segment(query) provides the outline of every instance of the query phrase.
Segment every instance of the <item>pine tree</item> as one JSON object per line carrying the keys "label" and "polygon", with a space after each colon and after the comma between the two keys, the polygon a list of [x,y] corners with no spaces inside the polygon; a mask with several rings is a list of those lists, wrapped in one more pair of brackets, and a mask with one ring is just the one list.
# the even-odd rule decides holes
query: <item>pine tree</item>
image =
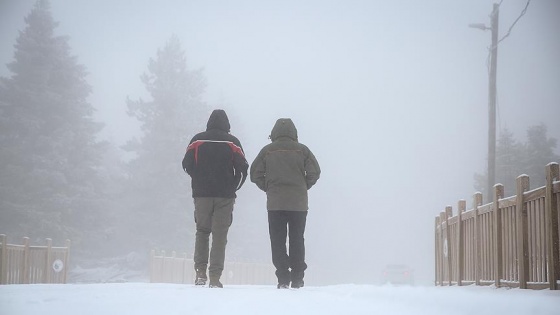
{"label": "pine tree", "polygon": [[[555,138],[548,138],[547,131],[547,127],[543,124],[529,127],[527,131],[527,143],[520,143],[515,140],[512,133],[507,129],[502,131],[498,140],[496,148],[496,183],[500,183],[504,185],[504,195],[509,196],[514,195],[516,190],[516,179],[519,175],[526,174],[530,176],[530,185],[534,188],[545,185],[545,166],[551,162],[558,162],[560,157],[554,153],[557,141]],[[475,181],[475,188],[482,192],[486,196],[490,196],[486,190],[486,182],[487,174],[481,174],[475,173],[474,177]]]}
{"label": "pine tree", "polygon": [[551,162],[559,162],[560,158],[554,151],[557,145],[557,139],[548,137],[546,125],[542,124],[538,125],[532,126],[527,130],[527,141],[525,147],[525,151],[524,158],[520,167],[530,178],[531,187],[537,187],[545,185],[546,181],[545,166]]}
{"label": "pine tree", "polygon": [[503,129],[500,135],[496,149],[496,182],[504,184],[504,193],[506,197],[514,194],[516,190],[516,179],[520,174],[520,165],[523,153],[523,146],[517,143],[513,136],[513,133],[506,129]]}
{"label": "pine tree", "polygon": [[85,68],[77,63],[76,57],[71,56],[67,37],[53,35],[57,24],[51,16],[49,1],[39,0],[25,19],[26,27],[20,33],[15,45],[14,60],[7,65],[12,77],[0,79],[0,188],[0,230],[15,237],[28,236],[35,238],[71,239],[76,242],[81,236],[78,230],[93,229],[96,222],[96,202],[101,185],[96,179],[96,170],[102,151],[102,144],[96,142],[95,136],[102,127],[92,119],[93,107],[85,101],[91,90],[85,79],[86,73]]}
{"label": "pine tree", "polygon": [[127,234],[127,230],[133,229],[135,237],[136,247],[143,250],[155,247],[182,248],[187,244],[188,229],[192,227],[192,201],[190,197],[189,179],[182,169],[181,162],[189,139],[205,125],[208,113],[206,105],[202,99],[206,84],[202,69],[192,71],[187,69],[185,54],[177,37],[173,36],[162,49],[158,50],[156,59],[150,59],[147,73],[142,74],[141,79],[151,97],[151,101],[137,100],[127,100],[128,113],[140,122],[143,135],[139,140],[130,141],[124,148],[137,156],[128,164],[129,182],[127,191],[129,216],[134,219],[122,231]]}

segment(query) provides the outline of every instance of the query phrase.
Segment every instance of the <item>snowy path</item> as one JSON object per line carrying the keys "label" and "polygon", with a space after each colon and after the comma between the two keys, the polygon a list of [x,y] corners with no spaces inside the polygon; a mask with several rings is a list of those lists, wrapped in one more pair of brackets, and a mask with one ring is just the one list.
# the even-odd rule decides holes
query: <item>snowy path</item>
{"label": "snowy path", "polygon": [[154,284],[142,283],[125,283],[121,284],[19,285],[0,286],[0,315],[65,314],[91,315],[124,314],[146,315],[201,314],[356,314],[418,314],[435,315],[468,314],[485,315],[507,314],[560,315],[560,291],[534,291],[514,289],[498,289],[486,287],[403,287],[360,285],[342,285],[318,287],[308,287],[298,290],[278,290],[272,286],[228,286],[223,289],[214,289],[195,287],[190,285]]}

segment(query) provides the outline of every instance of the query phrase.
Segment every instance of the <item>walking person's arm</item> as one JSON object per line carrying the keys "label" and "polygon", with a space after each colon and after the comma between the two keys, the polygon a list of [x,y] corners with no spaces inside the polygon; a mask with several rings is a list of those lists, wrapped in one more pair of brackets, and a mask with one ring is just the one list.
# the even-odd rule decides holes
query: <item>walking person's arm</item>
{"label": "walking person's arm", "polygon": [[249,166],[240,143],[238,143],[240,150],[234,152],[233,159],[234,175],[236,186],[236,190],[240,189],[244,183],[247,177],[248,169]]}
{"label": "walking person's arm", "polygon": [[191,176],[193,176],[195,165],[196,167],[196,154],[198,149],[198,145],[194,144],[196,136],[192,138],[186,150],[186,152],[184,158],[183,157],[182,164],[183,170]]}
{"label": "walking person's arm", "polygon": [[250,172],[250,178],[252,182],[256,184],[258,188],[266,192],[266,166],[264,158],[264,151],[262,149],[251,165]]}
{"label": "walking person's arm", "polygon": [[316,183],[320,176],[321,171],[317,160],[313,153],[309,150],[308,151],[306,155],[304,164],[306,177],[307,187],[309,189]]}

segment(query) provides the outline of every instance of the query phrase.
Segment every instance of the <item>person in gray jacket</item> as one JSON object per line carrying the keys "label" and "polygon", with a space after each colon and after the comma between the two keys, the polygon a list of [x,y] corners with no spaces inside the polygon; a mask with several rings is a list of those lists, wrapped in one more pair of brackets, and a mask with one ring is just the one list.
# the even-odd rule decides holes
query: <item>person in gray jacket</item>
{"label": "person in gray jacket", "polygon": [[[304,235],[308,206],[308,190],[316,183],[320,176],[320,168],[316,158],[307,146],[298,142],[297,129],[290,118],[281,118],[276,121],[270,136],[272,142],[263,148],[252,163],[250,169],[250,179],[262,190],[266,192],[270,240],[271,244],[272,258],[278,280],[277,288],[289,288],[290,284],[292,288],[299,288],[304,286],[304,273],[306,269]],[[289,232],[289,253],[287,252],[286,243]]]}

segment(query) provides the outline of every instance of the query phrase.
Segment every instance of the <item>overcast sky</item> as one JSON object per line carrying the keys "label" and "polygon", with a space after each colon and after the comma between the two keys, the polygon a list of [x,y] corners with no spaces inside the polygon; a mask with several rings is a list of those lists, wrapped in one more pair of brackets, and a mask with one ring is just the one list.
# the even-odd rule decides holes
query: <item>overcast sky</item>
{"label": "overcast sky", "polygon": [[[119,145],[138,134],[138,126],[126,113],[126,96],[135,99],[148,96],[138,76],[147,71],[147,64],[175,33],[186,51],[188,68],[203,68],[209,85],[205,98],[210,104],[227,103],[233,133],[240,138],[250,163],[267,140],[276,118],[291,117],[298,128],[300,141],[309,146],[321,164],[324,175],[310,194],[310,212],[307,240],[327,253],[331,239],[342,239],[347,250],[336,254],[352,256],[356,249],[376,251],[370,260],[378,262],[408,261],[431,273],[434,217],[449,204],[456,208],[458,199],[465,198],[471,205],[474,172],[484,172],[486,167],[488,94],[488,74],[487,63],[490,32],[469,28],[468,23],[489,23],[493,0],[430,1],[131,1],[51,0],[53,18],[60,22],[56,35],[69,35],[72,52],[89,71],[88,81],[94,89],[89,101],[97,110],[96,119],[107,124],[101,136]],[[531,2],[527,11],[498,49],[498,127],[511,129],[518,140],[524,141],[528,126],[546,123],[550,137],[560,138],[560,1],[540,0]],[[29,0],[0,0],[0,75],[9,76],[5,64],[13,60],[13,45],[35,1]],[[526,6],[526,0],[503,1],[500,11],[500,39]]]}

